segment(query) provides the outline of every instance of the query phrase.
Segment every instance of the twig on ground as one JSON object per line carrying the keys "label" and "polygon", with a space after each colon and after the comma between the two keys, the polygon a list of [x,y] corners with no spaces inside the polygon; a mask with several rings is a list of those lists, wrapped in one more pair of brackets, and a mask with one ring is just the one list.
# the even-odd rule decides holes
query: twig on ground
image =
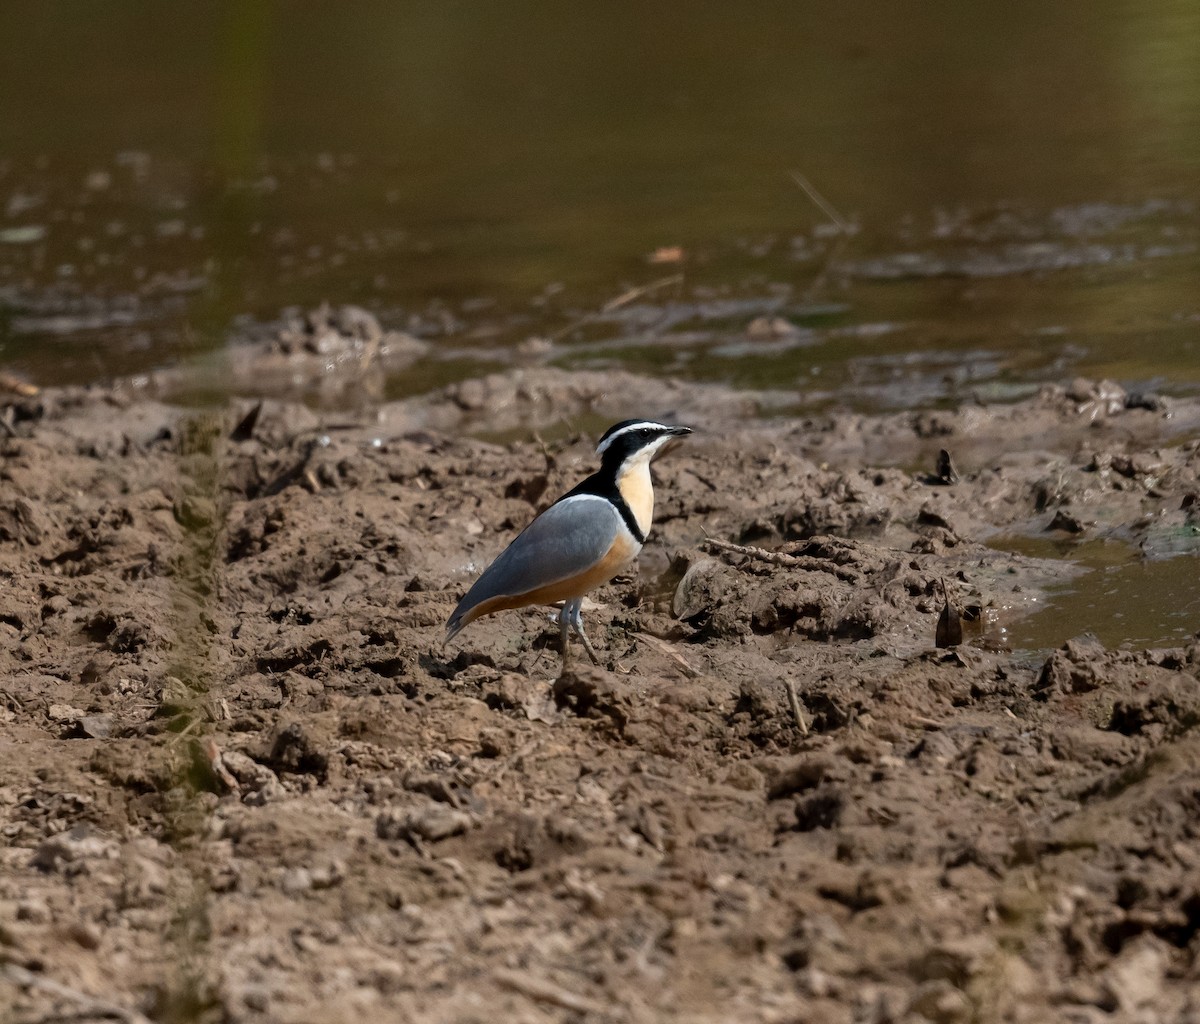
{"label": "twig on ground", "polygon": [[365,371],[376,358],[380,350],[382,335],[377,334],[368,339],[361,352],[359,358],[359,365],[360,371]]}
{"label": "twig on ground", "polygon": [[777,552],[752,546],[740,545],[710,537],[702,543],[707,546],[723,551],[743,555],[756,560],[785,567],[829,573],[846,582],[858,584],[861,580],[861,573],[849,567],[832,564],[828,560],[809,556],[792,555],[784,552]]}
{"label": "twig on ground", "polygon": [[611,1018],[621,1015],[617,1007],[601,1003],[563,988],[553,983],[519,971],[504,969],[494,971],[493,976],[496,982],[503,987],[522,994],[535,1001],[549,1004],[578,1013],[592,1013]]}
{"label": "twig on ground", "polygon": [[661,278],[642,286],[630,289],[613,299],[601,307],[601,313],[607,313],[612,312],[647,294],[672,285],[682,283],[684,278],[682,273]]}
{"label": "twig on ground", "polygon": [[654,648],[675,662],[688,676],[694,678],[702,674],[696,669],[668,642],[660,638],[644,632],[640,632],[636,635],[642,640],[647,642]]}
{"label": "twig on ground", "polygon": [[0,372],[0,391],[9,392],[22,397],[36,397],[40,392],[40,388],[8,373]]}
{"label": "twig on ground", "polygon": [[854,232],[852,227],[803,175],[794,170],[789,173],[792,180],[825,215],[838,231],[837,241],[830,247],[822,267],[804,293],[803,301],[808,303],[823,286],[828,277],[829,272]]}
{"label": "twig on ground", "polygon": [[790,174],[791,178],[838,229],[844,235],[851,234],[851,228],[832,205],[818,192],[806,178],[794,169]]}
{"label": "twig on ground", "polygon": [[[614,312],[639,298],[665,287],[681,283],[684,278],[682,274],[676,274],[664,278],[658,279],[645,285],[630,289],[603,305],[600,309],[599,314]],[[550,336],[552,341],[559,341],[580,327],[592,321],[598,314],[590,313],[573,321]]]}
{"label": "twig on ground", "polygon": [[230,791],[235,794],[240,793],[240,787],[237,780],[225,765],[222,758],[222,754],[216,742],[210,737],[206,737],[201,744],[201,748],[213,772]]}
{"label": "twig on ground", "polygon": [[791,709],[797,728],[803,737],[807,737],[810,730],[810,725],[808,717],[804,712],[796,690],[795,682],[790,678],[785,678],[785,685]]}
{"label": "twig on ground", "polygon": [[74,1002],[85,1012],[94,1016],[121,1020],[129,1024],[153,1024],[152,1020],[135,1010],[105,1001],[71,988],[59,982],[13,963],[0,963],[0,977],[4,977],[19,987],[37,990],[56,997]]}

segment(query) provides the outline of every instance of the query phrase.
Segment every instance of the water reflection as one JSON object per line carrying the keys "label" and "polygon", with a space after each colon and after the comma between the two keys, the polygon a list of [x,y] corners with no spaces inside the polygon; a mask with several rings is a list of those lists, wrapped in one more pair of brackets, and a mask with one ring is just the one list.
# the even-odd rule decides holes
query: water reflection
{"label": "water reflection", "polygon": [[[1044,373],[1084,372],[1177,387],[1197,384],[1197,172],[1200,168],[1200,9],[1186,2],[982,5],[703,4],[465,5],[245,3],[179,10],[120,0],[106,4],[2,6],[0,24],[10,55],[0,68],[0,346],[0,359],[47,382],[122,372],[220,344],[235,315],[273,316],[286,305],[358,301],[459,351],[479,338],[500,349],[559,331],[622,291],[662,275],[647,254],[678,245],[686,284],[675,298],[773,304],[806,340],[749,346],[740,322],[689,347],[661,332],[573,332],[562,338],[564,364],[596,361],[595,343],[618,340],[604,358],[745,384],[808,381],[819,367],[823,394],[887,404],[900,396],[951,399],[980,383],[1020,387]],[[859,230],[832,268],[825,218],[788,177],[799,168]],[[876,389],[879,367],[897,367],[904,389]],[[806,311],[818,301],[846,310],[815,324]]]}

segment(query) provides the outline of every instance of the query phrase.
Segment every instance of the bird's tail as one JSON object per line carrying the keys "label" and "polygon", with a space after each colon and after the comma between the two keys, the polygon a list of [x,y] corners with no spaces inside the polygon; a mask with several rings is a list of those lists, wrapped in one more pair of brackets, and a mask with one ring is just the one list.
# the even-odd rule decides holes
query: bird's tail
{"label": "bird's tail", "polygon": [[462,629],[466,624],[462,613],[456,609],[455,613],[451,616],[446,625],[446,633],[443,642],[443,649]]}
{"label": "bird's tail", "polygon": [[467,593],[459,602],[446,624],[446,631],[443,643],[443,647],[477,616],[471,614],[475,609],[474,603],[467,602],[471,593]]}

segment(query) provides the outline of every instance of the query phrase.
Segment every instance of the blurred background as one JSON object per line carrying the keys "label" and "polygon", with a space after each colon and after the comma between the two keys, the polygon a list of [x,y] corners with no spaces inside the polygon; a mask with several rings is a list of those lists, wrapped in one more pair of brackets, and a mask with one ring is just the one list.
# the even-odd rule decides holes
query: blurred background
{"label": "blurred background", "polygon": [[[1011,4],[677,3],[326,3],[255,0],[193,6],[122,0],[51,3],[7,0],[0,20],[0,367],[43,385],[134,374],[213,351],[289,307],[352,303],[432,343],[428,355],[388,384],[390,395],[409,394],[509,363],[531,337],[551,339],[542,355],[559,366],[622,366],[751,386],[794,387],[800,404],[883,408],[1019,395],[1080,373],[1179,394],[1200,385],[1200,7],[1189,0],[1016,0]],[[579,322],[624,294],[620,309]]]}

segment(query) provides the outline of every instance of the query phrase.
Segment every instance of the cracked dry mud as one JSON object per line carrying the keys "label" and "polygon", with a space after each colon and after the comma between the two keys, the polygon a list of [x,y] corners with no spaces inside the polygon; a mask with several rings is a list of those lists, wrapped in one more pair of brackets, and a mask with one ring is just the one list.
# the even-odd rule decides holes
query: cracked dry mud
{"label": "cracked dry mud", "polygon": [[[1061,511],[1083,529],[1139,535],[1197,529],[1200,466],[1194,404],[1126,403],[1083,381],[1014,406],[892,416],[754,420],[756,397],[622,375],[527,370],[340,418],[273,401],[235,432],[249,406],[196,414],[112,387],[13,399],[10,436],[0,442],[0,831],[0,1001],[7,1021],[38,1022],[65,1013],[159,1021],[934,1021],[1197,1021],[1200,1008],[1200,646],[1124,653],[1078,638],[1048,656],[1007,651],[1006,630],[1066,567],[985,547],[996,534],[1043,531]],[[595,423],[670,411],[704,429],[660,465],[656,526],[637,573],[598,590],[584,613],[605,664],[557,679],[556,626],[542,609],[477,622],[443,652],[441,626],[469,579],[537,510],[591,469]],[[933,647],[944,587],[954,605],[975,614],[960,648]],[[952,486],[898,466],[933,467],[938,447],[950,449],[961,477]],[[471,439],[483,422],[522,433],[510,444]]]}

